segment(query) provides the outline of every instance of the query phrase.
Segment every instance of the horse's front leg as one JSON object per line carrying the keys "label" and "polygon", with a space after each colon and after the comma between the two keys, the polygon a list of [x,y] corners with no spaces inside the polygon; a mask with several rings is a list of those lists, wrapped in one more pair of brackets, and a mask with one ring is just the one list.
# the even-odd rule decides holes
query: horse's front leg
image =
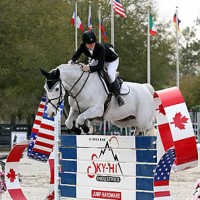
{"label": "horse's front leg", "polygon": [[99,107],[91,107],[86,110],[86,111],[79,115],[77,119],[77,123],[80,125],[83,125],[86,120],[89,119],[93,119],[98,117],[102,117],[103,116],[103,112],[104,110],[102,106],[97,106]]}
{"label": "horse's front leg", "polygon": [[76,111],[71,107],[70,108],[70,109],[68,117],[65,122],[65,124],[68,129],[72,129],[74,126],[74,120],[75,122],[77,118],[79,113]]}

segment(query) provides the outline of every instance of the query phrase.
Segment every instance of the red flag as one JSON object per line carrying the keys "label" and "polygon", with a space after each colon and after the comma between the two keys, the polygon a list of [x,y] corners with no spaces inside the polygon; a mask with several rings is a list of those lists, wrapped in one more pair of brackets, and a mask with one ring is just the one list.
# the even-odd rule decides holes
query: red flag
{"label": "red flag", "polygon": [[102,23],[100,19],[99,21],[99,27],[101,31],[102,35],[104,39],[104,41],[105,43],[107,38],[105,28]]}

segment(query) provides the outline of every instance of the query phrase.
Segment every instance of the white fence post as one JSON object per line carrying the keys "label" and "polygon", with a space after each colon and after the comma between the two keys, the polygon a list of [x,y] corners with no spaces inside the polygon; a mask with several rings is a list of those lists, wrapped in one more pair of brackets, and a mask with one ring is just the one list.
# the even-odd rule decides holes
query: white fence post
{"label": "white fence post", "polygon": [[54,119],[55,125],[55,134],[54,143],[55,141],[54,150],[55,154],[54,155],[54,190],[55,198],[53,199],[58,200],[60,199],[60,192],[58,188],[60,180],[59,175],[58,177],[59,171],[59,167],[60,169],[59,162],[60,158],[59,147],[60,140],[61,128],[61,119],[60,112],[61,111],[57,112],[57,114]]}

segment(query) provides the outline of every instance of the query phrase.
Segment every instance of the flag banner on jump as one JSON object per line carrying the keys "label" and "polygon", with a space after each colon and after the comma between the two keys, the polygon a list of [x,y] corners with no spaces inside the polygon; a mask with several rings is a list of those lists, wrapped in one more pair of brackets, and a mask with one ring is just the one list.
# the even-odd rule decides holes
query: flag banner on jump
{"label": "flag banner on jump", "polygon": [[61,193],[61,197],[80,198],[91,199],[129,200],[131,199],[136,200],[146,199],[144,200],[153,200],[153,180],[154,172],[157,162],[156,137],[148,137],[144,136],[140,137],[118,136],[81,135],[79,136],[61,135],[61,145],[60,149],[62,157],[60,160],[61,167],[60,178],[60,184],[59,188]]}
{"label": "flag banner on jump", "polygon": [[[37,160],[44,162],[48,160],[51,153],[53,149],[54,143],[54,126],[55,128],[54,118],[52,118],[48,117],[47,113],[45,112],[47,108],[47,97],[43,96],[37,112],[32,130],[30,138],[30,143],[28,146],[28,157]],[[62,102],[59,108],[60,114],[61,116],[64,106],[64,102]]]}
{"label": "flag banner on jump", "polygon": [[165,198],[166,199],[171,199],[170,189],[170,183],[169,185],[170,175],[171,169],[173,164],[176,157],[175,150],[172,148],[167,151],[160,160],[156,168],[154,178],[154,200],[161,200]]}
{"label": "flag banner on jump", "polygon": [[180,171],[189,168],[197,166],[198,162],[198,154],[197,150],[196,139],[193,128],[187,108],[183,97],[181,93],[177,87],[173,87],[168,89],[157,91],[154,95],[154,99],[156,111],[156,117],[160,136],[165,153],[170,148],[175,148],[176,157],[175,162],[172,169],[175,171]]}

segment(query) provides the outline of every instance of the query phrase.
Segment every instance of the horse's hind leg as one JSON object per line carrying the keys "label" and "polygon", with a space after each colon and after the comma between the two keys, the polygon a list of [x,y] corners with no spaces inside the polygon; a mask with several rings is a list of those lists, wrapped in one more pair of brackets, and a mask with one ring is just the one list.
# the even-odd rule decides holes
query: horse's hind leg
{"label": "horse's hind leg", "polygon": [[145,134],[147,136],[157,136],[157,131],[154,127],[153,125],[152,128],[147,130]]}
{"label": "horse's hind leg", "polygon": [[134,134],[134,136],[137,136],[145,134],[139,129],[141,128],[136,127]]}
{"label": "horse's hind leg", "polygon": [[143,111],[145,112],[139,112],[137,117],[136,115],[137,126],[140,130],[144,132],[145,135],[152,135],[150,134],[151,132],[154,128],[154,116],[155,118],[154,114],[154,110],[153,106],[152,109],[146,109],[145,111],[145,105]]}

